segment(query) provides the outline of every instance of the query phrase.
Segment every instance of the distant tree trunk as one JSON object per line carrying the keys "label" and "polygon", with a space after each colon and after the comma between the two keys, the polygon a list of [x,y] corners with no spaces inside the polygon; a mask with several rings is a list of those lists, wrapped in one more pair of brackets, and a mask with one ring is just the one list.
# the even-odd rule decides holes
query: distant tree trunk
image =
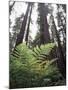
{"label": "distant tree trunk", "polygon": [[[60,43],[59,33],[58,35],[57,29],[55,24],[54,18],[53,18],[53,22],[52,23],[53,23],[53,26],[55,28],[56,38],[57,38],[57,43],[58,43],[58,51],[57,51],[57,54],[58,54],[59,60],[57,61],[58,66],[61,73],[62,73],[63,76],[64,76],[64,78],[66,78],[66,61],[64,57],[64,55],[62,50],[62,47]],[[53,16],[52,16],[53,17]]]}
{"label": "distant tree trunk", "polygon": [[49,28],[51,29],[51,42],[54,43],[55,39],[55,32],[54,27]]}
{"label": "distant tree trunk", "polygon": [[27,28],[25,39],[26,43],[26,46],[28,42],[29,30],[31,18],[32,9],[33,3],[31,3],[31,6],[29,18]]}
{"label": "distant tree trunk", "polygon": [[50,37],[49,32],[48,28],[49,30],[49,26],[47,22],[47,17],[45,15],[44,24],[44,33],[45,43],[49,43],[50,41]]}
{"label": "distant tree trunk", "polygon": [[38,4],[39,17],[39,21],[40,29],[40,44],[43,44],[51,42],[50,41],[50,37],[48,29],[47,17],[48,11],[47,13],[48,9],[46,7],[45,9],[45,4],[43,3],[39,3],[41,4]]}
{"label": "distant tree trunk", "polygon": [[27,10],[22,23],[21,29],[18,35],[17,36],[16,45],[14,46],[16,46],[22,43],[23,41],[25,31],[27,20],[30,7],[30,3],[29,2],[27,9]]}

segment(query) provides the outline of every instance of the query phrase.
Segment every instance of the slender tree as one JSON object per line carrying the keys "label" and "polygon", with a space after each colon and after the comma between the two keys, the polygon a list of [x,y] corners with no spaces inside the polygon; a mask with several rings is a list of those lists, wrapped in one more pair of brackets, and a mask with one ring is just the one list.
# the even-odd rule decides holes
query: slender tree
{"label": "slender tree", "polygon": [[[62,43],[63,47],[64,54],[65,56],[66,48],[66,13],[65,8],[62,7],[66,6],[64,4],[62,5],[58,5],[57,3],[57,10],[58,10],[57,14],[57,18],[59,30],[60,35],[64,36],[63,37]],[[60,8],[62,8],[62,9],[61,11]]]}
{"label": "slender tree", "polygon": [[28,17],[28,15],[30,8],[30,4],[29,2],[27,8],[26,13],[22,22],[21,30],[20,31],[18,35],[17,36],[16,45],[14,46],[16,46],[23,42],[23,41],[25,30]]}
{"label": "slender tree", "polygon": [[[10,40],[9,44],[10,48],[9,47],[10,53],[12,51],[14,43],[13,42],[15,38],[16,37],[13,37],[11,32],[9,30],[9,42]],[[13,2],[10,6],[10,1],[9,4],[9,28],[11,28],[11,22],[12,24],[10,17],[11,13],[13,10],[14,4],[15,6],[15,1],[13,1]]]}
{"label": "slender tree", "polygon": [[11,31],[9,31],[9,35],[10,47],[10,51],[12,51],[15,45],[17,35],[19,32],[21,27],[22,21],[23,16],[24,18],[24,14],[20,14],[22,15],[18,17],[15,19],[15,24],[12,29],[12,33]]}
{"label": "slender tree", "polygon": [[66,77],[66,61],[64,57],[63,50],[62,52],[62,47],[60,43],[60,39],[59,36],[55,23],[53,15],[51,15],[52,19],[52,27],[54,27],[55,32],[57,40],[58,45],[58,49],[57,54],[58,58],[59,58],[57,62],[59,69],[64,77],[65,79]]}
{"label": "slender tree", "polygon": [[29,17],[28,22],[27,29],[25,38],[26,44],[27,46],[29,34],[29,30],[31,18],[32,11],[33,5],[33,3],[31,3],[30,11],[29,15],[28,19]]}

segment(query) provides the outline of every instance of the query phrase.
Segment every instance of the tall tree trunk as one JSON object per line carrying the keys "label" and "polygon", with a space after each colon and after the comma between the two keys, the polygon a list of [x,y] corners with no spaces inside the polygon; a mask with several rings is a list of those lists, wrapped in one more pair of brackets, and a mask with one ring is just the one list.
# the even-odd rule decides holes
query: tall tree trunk
{"label": "tall tree trunk", "polygon": [[18,35],[17,36],[16,44],[15,47],[23,42],[24,35],[26,26],[28,15],[30,7],[30,3],[29,2],[26,13],[24,17],[24,19],[22,23],[21,29]]}
{"label": "tall tree trunk", "polygon": [[[57,61],[59,69],[65,79],[66,78],[66,61],[64,57],[64,54],[63,54],[62,47],[60,43],[60,38],[59,38],[59,35],[57,31],[57,29],[55,24],[54,18],[53,18],[53,22],[52,23],[53,23],[53,26],[55,28],[56,38],[57,38],[57,43],[58,43],[58,57],[59,57],[59,60]],[[53,17],[53,16],[52,16]]]}
{"label": "tall tree trunk", "polygon": [[31,6],[29,18],[27,28],[25,39],[26,43],[27,46],[28,40],[29,33],[29,29],[31,18],[32,8],[33,4],[31,2]]}
{"label": "tall tree trunk", "polygon": [[45,15],[44,20],[44,33],[45,43],[49,43],[50,41],[50,37],[49,32],[48,28],[49,30],[49,26],[47,22],[47,17]]}
{"label": "tall tree trunk", "polygon": [[[57,7],[58,13],[57,12],[58,25],[60,29],[59,31],[62,31],[63,39],[63,48],[64,54],[65,56],[66,48],[66,18],[63,14],[64,12],[66,16],[66,5],[62,4],[64,5],[58,5],[57,3]],[[62,9],[65,11],[60,12],[59,13],[60,9],[60,6],[64,8]],[[62,18],[63,16],[63,20]],[[64,23],[63,24],[63,22],[64,22]],[[62,27],[62,28],[61,29],[61,27]]]}
{"label": "tall tree trunk", "polygon": [[50,37],[48,29],[47,16],[48,12],[45,11],[48,11],[46,7],[45,9],[45,4],[43,3],[39,3],[41,4],[38,4],[39,18],[40,16],[39,20],[40,30],[40,44],[43,44],[51,42],[50,41]]}

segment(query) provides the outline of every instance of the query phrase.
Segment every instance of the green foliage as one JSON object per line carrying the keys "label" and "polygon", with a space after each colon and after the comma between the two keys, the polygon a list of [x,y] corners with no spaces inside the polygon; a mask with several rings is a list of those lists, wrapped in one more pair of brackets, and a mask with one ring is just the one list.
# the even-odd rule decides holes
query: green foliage
{"label": "green foliage", "polygon": [[50,60],[50,58],[48,58],[50,52],[53,48],[55,45],[52,43],[45,45],[41,45],[40,47],[36,46],[34,49],[34,50],[29,49],[25,44],[21,44],[15,48],[15,49],[11,55],[10,56],[10,88],[18,88],[33,87],[48,86],[57,85],[61,85],[59,84],[63,85],[65,83],[63,82],[62,84],[63,79],[55,63],[53,63],[54,61],[54,59]]}
{"label": "green foliage", "polygon": [[44,45],[39,46],[41,47],[36,46],[33,50],[33,55],[37,58],[35,59],[46,61],[44,60],[48,60],[51,59],[49,55],[51,51],[55,46],[55,44],[51,43]]}

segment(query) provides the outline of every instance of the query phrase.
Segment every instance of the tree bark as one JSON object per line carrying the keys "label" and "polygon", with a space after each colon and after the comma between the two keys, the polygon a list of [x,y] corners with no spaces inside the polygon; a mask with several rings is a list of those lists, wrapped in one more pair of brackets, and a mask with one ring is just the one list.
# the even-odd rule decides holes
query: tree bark
{"label": "tree bark", "polygon": [[26,26],[28,15],[30,7],[30,3],[29,2],[26,13],[24,17],[24,19],[22,23],[21,29],[18,35],[17,36],[16,44],[15,47],[23,42],[24,35]]}
{"label": "tree bark", "polygon": [[38,3],[39,16],[40,18],[39,19],[40,31],[40,44],[43,44],[51,42],[50,41],[50,37],[48,27],[47,18],[48,10],[49,9],[45,8],[45,4],[44,3],[40,3],[39,5]]}
{"label": "tree bark", "polygon": [[33,6],[31,2],[31,6],[29,18],[27,28],[25,39],[26,43],[27,46],[28,41],[29,31],[30,23],[31,19],[32,7]]}
{"label": "tree bark", "polygon": [[[57,64],[58,64],[59,69],[65,79],[66,79],[66,61],[62,50],[62,47],[60,43],[59,33],[58,35],[57,29],[55,24],[54,18],[53,18],[53,22],[52,23],[53,23],[53,26],[55,28],[56,38],[57,38],[57,43],[58,43],[58,51],[57,51],[57,55],[58,55],[59,59],[57,60]],[[52,16],[53,17],[53,16]]]}

